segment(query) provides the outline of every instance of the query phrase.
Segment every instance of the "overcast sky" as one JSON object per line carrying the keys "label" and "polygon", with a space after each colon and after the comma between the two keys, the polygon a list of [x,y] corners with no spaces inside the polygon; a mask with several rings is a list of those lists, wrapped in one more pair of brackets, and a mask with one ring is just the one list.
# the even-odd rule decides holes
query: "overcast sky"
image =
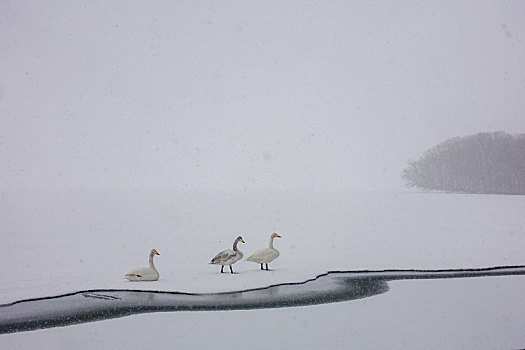
{"label": "overcast sky", "polygon": [[428,148],[448,138],[501,129],[510,133],[525,133],[525,1],[384,1],[345,1],[341,2],[271,1],[158,2],[140,1],[5,1],[0,1],[0,188],[143,188],[227,190],[286,189],[403,189],[400,173],[408,160],[417,158]]}

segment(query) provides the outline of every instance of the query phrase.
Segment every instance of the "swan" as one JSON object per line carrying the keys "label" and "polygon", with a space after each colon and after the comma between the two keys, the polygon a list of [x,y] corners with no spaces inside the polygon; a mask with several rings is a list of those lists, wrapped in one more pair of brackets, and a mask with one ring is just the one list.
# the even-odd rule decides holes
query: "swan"
{"label": "swan", "polygon": [[210,264],[222,265],[221,270],[222,274],[224,266],[229,265],[231,273],[234,273],[231,265],[238,261],[242,259],[243,254],[239,249],[238,251],[237,245],[239,241],[245,244],[245,242],[241,236],[240,236],[235,239],[233,245],[233,249],[225,250],[219,253],[211,260]]}
{"label": "swan", "polygon": [[278,250],[274,248],[273,244],[274,238],[282,238],[278,233],[272,233],[270,237],[269,246],[268,248],[264,248],[256,251],[249,257],[245,260],[257,263],[261,265],[261,270],[264,270],[263,264],[266,264],[266,269],[268,272],[268,264],[277,258],[280,254]]}
{"label": "swan", "polygon": [[145,267],[135,268],[128,273],[123,277],[131,281],[155,281],[159,279],[159,274],[153,262],[154,255],[160,255],[155,249],[151,249],[149,256],[149,267]]}

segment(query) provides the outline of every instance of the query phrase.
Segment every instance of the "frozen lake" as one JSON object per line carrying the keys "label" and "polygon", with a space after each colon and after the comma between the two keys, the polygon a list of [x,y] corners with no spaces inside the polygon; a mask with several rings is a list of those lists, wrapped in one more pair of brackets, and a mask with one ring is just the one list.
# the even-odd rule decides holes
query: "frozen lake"
{"label": "frozen lake", "polygon": [[[1,192],[0,197],[1,231],[4,251],[0,259],[3,266],[0,305],[21,300],[97,290],[144,290],[195,294],[240,291],[309,280],[328,271],[477,269],[486,267],[524,265],[525,197],[401,192],[309,193],[227,193],[41,192]],[[522,348],[525,344],[521,330],[525,324],[524,307],[520,295],[525,285],[523,276],[397,281],[388,282],[388,293],[364,293],[365,298],[330,304],[252,311],[151,313],[116,319],[0,336],[0,347],[8,348],[84,346],[140,348],[151,342],[188,348],[230,341],[232,336],[261,349],[276,343],[283,347],[326,345],[339,349],[354,344],[362,348],[392,347],[417,348]],[[269,234],[275,231],[284,237],[274,242],[281,255],[270,267],[272,271],[260,271],[258,265],[242,261],[234,265],[236,274],[219,274],[219,267],[207,264],[217,252],[230,247],[234,238],[240,233],[247,242],[239,247],[247,254],[268,244]],[[156,248],[161,254],[155,261],[161,275],[159,282],[131,283],[121,277],[132,268],[145,265],[150,248]],[[102,301],[92,295],[76,294],[83,300]],[[375,284],[379,292],[384,292],[384,284]],[[147,333],[139,339],[135,333]]]}
{"label": "frozen lake", "polygon": [[294,307],[324,304],[361,299],[384,293],[389,290],[388,283],[395,280],[442,279],[525,275],[525,267],[499,267],[484,269],[452,270],[433,271],[409,270],[339,272],[330,272],[301,283],[286,283],[248,290],[218,293],[188,293],[118,290],[101,290],[81,291],[60,296],[32,299],[4,305],[0,305],[0,334],[26,331],[45,328],[71,325],[144,313],[178,311],[226,311]]}
{"label": "frozen lake", "polygon": [[228,344],[233,341],[240,346],[261,350],[271,348],[292,349],[296,348],[315,349],[323,348],[344,349],[351,347],[362,349],[388,348],[393,349],[519,349],[524,347],[525,337],[523,330],[525,302],[522,296],[525,285],[525,278],[521,276],[503,277],[396,281],[389,283],[390,288],[388,292],[368,298],[339,303],[285,308],[213,312],[196,312],[190,311],[138,314],[128,317],[35,331],[0,335],[0,344],[3,349],[26,349],[30,348],[49,349],[114,349],[118,348],[143,349],[154,344],[159,347],[190,348],[203,348]]}

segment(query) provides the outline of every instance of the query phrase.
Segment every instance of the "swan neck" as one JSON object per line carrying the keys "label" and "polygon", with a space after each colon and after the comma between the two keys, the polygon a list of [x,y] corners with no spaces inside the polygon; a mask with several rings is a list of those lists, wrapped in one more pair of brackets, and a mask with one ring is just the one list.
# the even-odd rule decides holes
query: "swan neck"
{"label": "swan neck", "polygon": [[150,253],[149,258],[149,267],[155,270],[156,270],[153,260],[155,254],[154,253]]}
{"label": "swan neck", "polygon": [[237,245],[239,240],[237,239],[236,239],[233,244],[233,249],[234,251],[238,251]]}
{"label": "swan neck", "polygon": [[273,245],[273,242],[275,237],[272,236],[270,239],[269,244],[269,248],[271,249],[275,249]]}

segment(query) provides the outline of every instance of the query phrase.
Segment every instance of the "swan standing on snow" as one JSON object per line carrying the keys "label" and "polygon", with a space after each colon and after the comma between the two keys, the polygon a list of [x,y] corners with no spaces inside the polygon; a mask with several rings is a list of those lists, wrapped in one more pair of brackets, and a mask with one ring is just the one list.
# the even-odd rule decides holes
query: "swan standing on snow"
{"label": "swan standing on snow", "polygon": [[274,238],[282,238],[278,233],[272,233],[269,243],[269,247],[258,250],[254,252],[251,256],[245,260],[257,263],[261,265],[261,270],[264,270],[263,264],[266,264],[266,269],[268,272],[268,264],[277,258],[280,254],[278,250],[274,248],[273,244]]}
{"label": "swan standing on snow", "polygon": [[211,260],[210,264],[222,265],[221,270],[222,274],[224,266],[229,265],[231,273],[234,273],[231,265],[238,261],[242,259],[243,254],[239,249],[238,251],[237,245],[239,241],[245,243],[241,236],[236,238],[233,244],[233,249],[225,250],[219,253]]}
{"label": "swan standing on snow", "polygon": [[123,277],[131,281],[155,281],[159,279],[159,274],[157,270],[154,265],[153,260],[154,255],[160,255],[155,249],[151,249],[149,256],[149,267],[144,267],[133,269]]}

